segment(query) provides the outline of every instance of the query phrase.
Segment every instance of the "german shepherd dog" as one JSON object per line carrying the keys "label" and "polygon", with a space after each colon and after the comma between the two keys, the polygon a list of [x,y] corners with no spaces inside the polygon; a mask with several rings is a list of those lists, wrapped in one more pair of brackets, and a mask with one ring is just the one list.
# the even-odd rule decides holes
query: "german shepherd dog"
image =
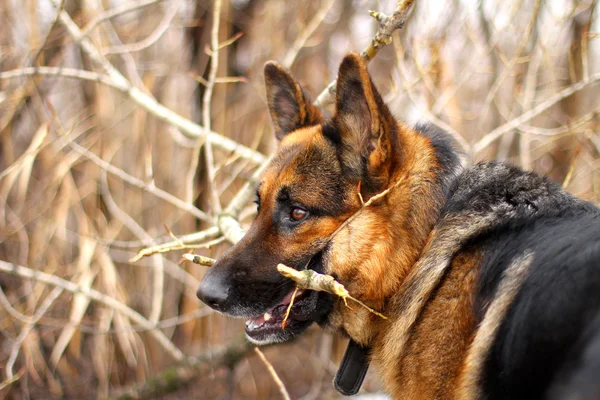
{"label": "german shepherd dog", "polygon": [[[468,166],[449,135],[431,126],[408,127],[397,121],[384,103],[359,55],[352,53],[344,58],[338,71],[334,117],[326,120],[287,70],[272,61],[265,66],[267,102],[279,148],[264,173],[257,192],[258,213],[246,236],[220,258],[204,277],[197,296],[214,309],[231,316],[248,318],[245,329],[248,340],[259,345],[288,341],[315,323],[344,334],[368,354],[368,360],[377,366],[387,390],[395,399],[600,399],[600,210],[590,203],[575,198],[544,177],[496,161]],[[282,329],[282,320],[296,285],[277,273],[278,262],[299,270],[307,268],[334,276],[356,298],[389,317],[385,320],[360,307],[350,311],[339,298],[327,293],[304,290],[295,299],[287,325]],[[363,203],[388,189],[387,193],[367,206]]]}

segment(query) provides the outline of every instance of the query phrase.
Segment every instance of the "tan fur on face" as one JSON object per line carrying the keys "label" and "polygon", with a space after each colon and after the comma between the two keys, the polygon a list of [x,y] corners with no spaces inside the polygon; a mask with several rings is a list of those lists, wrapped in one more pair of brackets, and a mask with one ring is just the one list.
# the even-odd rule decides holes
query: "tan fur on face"
{"label": "tan fur on face", "polygon": [[[297,130],[285,136],[281,141],[278,154],[264,172],[262,182],[259,190],[261,199],[261,211],[257,219],[257,223],[263,231],[268,232],[268,238],[264,245],[269,247],[283,260],[291,260],[312,255],[319,251],[325,245],[332,234],[352,212],[352,208],[358,208],[358,199],[348,199],[353,201],[345,206],[348,212],[338,216],[323,215],[318,218],[310,218],[289,232],[281,233],[273,230],[271,221],[277,205],[277,198],[280,188],[284,187],[301,186],[302,190],[294,192],[293,201],[308,206],[314,206],[318,208],[323,199],[319,194],[327,177],[321,177],[316,166],[313,174],[301,174],[302,168],[313,152],[319,152],[324,154],[326,158],[336,160],[335,147],[323,137],[321,126],[313,126]],[[329,167],[336,173],[342,172],[332,163]]]}

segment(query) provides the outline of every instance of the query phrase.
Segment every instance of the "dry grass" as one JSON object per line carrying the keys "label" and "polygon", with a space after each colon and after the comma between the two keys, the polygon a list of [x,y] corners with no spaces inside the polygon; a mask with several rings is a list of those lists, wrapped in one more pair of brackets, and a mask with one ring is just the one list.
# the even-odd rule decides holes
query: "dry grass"
{"label": "dry grass", "polygon": [[[364,49],[378,28],[367,9],[392,13],[395,1],[223,1],[219,12],[213,2],[184,0],[55,1],[48,0],[0,1],[0,346],[0,398],[102,398],[117,395],[169,370],[163,389],[187,388],[179,397],[202,395],[217,398],[263,398],[280,396],[280,390],[256,355],[223,356],[222,349],[240,339],[242,323],[216,315],[200,304],[193,293],[206,268],[179,260],[186,247],[200,245],[194,252],[216,258],[226,247],[224,238],[235,239],[253,218],[253,181],[274,145],[263,94],[262,65],[272,58],[286,63],[315,97],[334,77],[343,54]],[[371,61],[370,70],[396,116],[412,123],[426,119],[453,133],[475,160],[506,159],[565,183],[568,191],[595,202],[600,198],[600,98],[600,12],[595,1],[529,1],[443,2],[420,0],[402,32]],[[295,343],[264,351],[292,398],[335,398],[330,382],[343,349],[343,340],[315,331]],[[177,250],[167,251],[159,246],[153,254],[132,263],[139,249],[170,242]],[[380,386],[374,373],[369,375],[364,390],[376,391]],[[216,218],[222,210],[235,218]]]}

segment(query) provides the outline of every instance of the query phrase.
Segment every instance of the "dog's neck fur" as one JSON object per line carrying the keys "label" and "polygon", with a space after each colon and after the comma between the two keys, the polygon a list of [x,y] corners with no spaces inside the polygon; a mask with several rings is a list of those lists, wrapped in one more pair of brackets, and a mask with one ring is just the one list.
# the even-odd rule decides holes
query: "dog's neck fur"
{"label": "dog's neck fur", "polygon": [[[340,276],[341,282],[352,282],[348,288],[350,293],[368,301],[370,306],[381,311],[392,319],[385,321],[363,309],[348,311],[343,304],[336,304],[337,309],[331,322],[334,327],[343,329],[352,339],[364,346],[369,346],[380,331],[384,331],[394,322],[395,312],[390,307],[396,303],[394,296],[398,296],[405,281],[419,257],[438,218],[452,184],[464,169],[464,160],[459,156],[447,134],[427,128],[414,131],[398,123],[398,151],[402,153],[400,162],[390,174],[389,188],[401,180],[398,186],[391,190],[384,199],[362,210],[360,215],[351,223],[349,229],[340,232],[334,240],[340,240],[333,248],[335,252],[330,255],[330,262],[339,262],[343,264],[355,264],[355,268],[347,272],[350,279]],[[372,237],[369,248],[356,249],[355,243],[370,240],[352,236],[354,231],[369,232]],[[382,275],[378,280],[368,277],[363,274]],[[370,229],[351,229],[355,226],[368,225]],[[348,246],[338,245],[345,242]],[[399,204],[404,208],[398,209]]]}
{"label": "dog's neck fur", "polygon": [[[393,294],[385,303],[384,312],[390,319],[386,321],[375,321],[374,334],[370,342],[374,350],[372,356],[375,362],[383,365],[400,362],[403,358],[406,342],[410,335],[411,329],[451,260],[457,244],[455,237],[462,237],[463,233],[459,227],[454,228],[451,223],[445,225],[440,217],[443,206],[451,195],[452,187],[466,167],[466,158],[455,150],[452,142],[447,134],[427,128],[423,128],[417,131],[411,131],[415,135],[411,149],[412,161],[403,168],[414,178],[408,188],[410,192],[408,214],[409,218],[405,220],[404,231],[410,235],[410,245],[397,248],[398,253],[407,251],[407,247],[413,251],[407,265],[402,268],[407,272],[398,282]],[[388,270],[394,270],[396,266],[388,263]],[[397,368],[384,368],[390,374]],[[388,382],[395,382],[394,378],[388,377]],[[395,393],[399,388],[389,388]],[[405,140],[406,144],[412,142]]]}

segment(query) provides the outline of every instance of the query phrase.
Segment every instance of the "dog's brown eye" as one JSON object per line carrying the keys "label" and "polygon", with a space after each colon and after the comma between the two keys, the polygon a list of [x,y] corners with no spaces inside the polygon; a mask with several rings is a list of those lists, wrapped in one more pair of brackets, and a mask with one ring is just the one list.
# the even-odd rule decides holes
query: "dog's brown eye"
{"label": "dog's brown eye", "polygon": [[307,215],[307,211],[301,208],[296,207],[292,209],[291,214],[291,219],[298,222],[299,221],[303,220]]}

